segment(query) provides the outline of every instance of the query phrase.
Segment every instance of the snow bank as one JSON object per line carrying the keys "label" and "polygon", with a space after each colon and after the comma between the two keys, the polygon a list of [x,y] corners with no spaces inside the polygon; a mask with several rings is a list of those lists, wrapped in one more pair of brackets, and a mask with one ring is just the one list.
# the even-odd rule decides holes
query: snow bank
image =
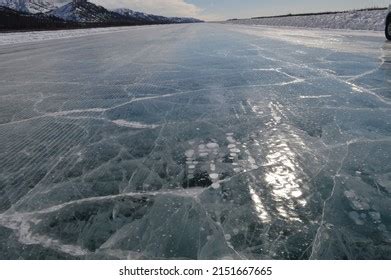
{"label": "snow bank", "polygon": [[229,21],[229,23],[252,25],[284,26],[311,28],[347,29],[358,30],[367,30],[382,31],[385,27],[385,21],[388,10],[364,10],[362,11],[354,11],[332,14],[321,14],[317,15],[277,17],[252,19],[242,19]]}
{"label": "snow bank", "polygon": [[101,34],[125,31],[131,29],[150,28],[147,26],[138,26],[136,27],[121,27],[99,28],[78,29],[68,30],[46,31],[22,32],[0,33],[0,46],[5,45],[23,43],[29,43],[57,39],[61,39],[79,37],[90,35]]}

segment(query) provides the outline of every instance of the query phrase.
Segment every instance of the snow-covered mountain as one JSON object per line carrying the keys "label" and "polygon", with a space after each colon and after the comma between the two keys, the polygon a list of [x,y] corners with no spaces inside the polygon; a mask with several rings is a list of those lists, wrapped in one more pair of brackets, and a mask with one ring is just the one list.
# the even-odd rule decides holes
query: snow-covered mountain
{"label": "snow-covered mountain", "polygon": [[192,18],[169,17],[167,17],[155,15],[139,12],[124,8],[120,9],[118,9],[114,10],[114,11],[120,14],[129,18],[134,18],[132,19],[143,21],[147,21],[151,23],[158,23],[156,24],[165,23],[187,23],[200,22],[200,20]]}
{"label": "snow-covered mountain", "polygon": [[195,18],[183,17],[171,17],[170,20],[171,18],[171,23],[199,23],[204,21]]}
{"label": "snow-covered mountain", "polygon": [[123,8],[121,9],[115,9],[114,12],[115,12],[129,18],[133,18],[139,20],[145,21],[156,22],[166,21],[169,19],[168,18],[161,16],[152,15],[140,12],[135,11],[128,9]]}
{"label": "snow-covered mountain", "polygon": [[64,20],[76,22],[89,23],[123,22],[146,24],[181,23],[201,22],[199,20],[192,18],[166,17],[139,12],[128,9],[118,9],[111,11],[84,0],[0,0],[0,5],[17,11],[35,14],[40,13],[46,13],[50,15],[58,17]]}
{"label": "snow-covered mountain", "polygon": [[65,20],[70,21],[86,23],[98,23],[117,22],[121,22],[126,21],[126,18],[119,14],[108,10],[101,6],[98,6],[85,0],[73,0],[73,1],[65,5],[51,11],[47,13],[49,14]]}
{"label": "snow-covered mountain", "polygon": [[[120,9],[112,11],[84,0],[59,0],[0,0],[0,7],[2,7],[2,13],[10,14],[14,18],[12,26],[19,26],[17,22],[17,12],[25,19],[24,28],[28,28],[30,21],[35,27],[35,22],[39,22],[40,17],[45,18],[45,26],[55,27],[62,26],[68,21],[70,27],[105,26],[134,25],[161,24],[178,23],[184,23],[199,22],[198,20],[190,18],[171,18],[143,13],[127,9]],[[4,27],[0,26],[0,28],[11,28],[9,23],[5,20]]]}
{"label": "snow-covered mountain", "polygon": [[54,9],[61,5],[59,1],[51,0],[0,0],[0,6],[2,6],[10,8],[17,11],[33,13],[33,14],[40,13],[44,13]]}
{"label": "snow-covered mountain", "polygon": [[182,23],[199,22],[199,20],[188,18],[170,18],[162,16],[148,14],[127,9],[119,9],[112,11],[105,9],[104,7],[98,6],[85,0],[73,0],[73,1],[50,12],[48,14],[55,16],[68,21],[82,22],[87,23],[127,22],[137,24],[153,24]]}

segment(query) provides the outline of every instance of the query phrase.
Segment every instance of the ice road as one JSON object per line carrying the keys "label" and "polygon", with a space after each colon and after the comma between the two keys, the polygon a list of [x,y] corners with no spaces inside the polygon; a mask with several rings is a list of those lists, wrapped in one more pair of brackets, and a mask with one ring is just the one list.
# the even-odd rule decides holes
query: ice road
{"label": "ice road", "polygon": [[238,26],[226,24],[199,24],[128,28],[111,33],[0,46],[0,259],[7,259],[290,259],[391,259],[391,47],[379,32],[330,31]]}

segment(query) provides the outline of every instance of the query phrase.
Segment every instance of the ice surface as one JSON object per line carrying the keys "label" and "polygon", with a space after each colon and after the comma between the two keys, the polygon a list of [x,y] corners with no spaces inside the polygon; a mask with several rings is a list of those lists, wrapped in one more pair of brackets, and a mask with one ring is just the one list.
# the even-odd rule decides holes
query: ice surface
{"label": "ice surface", "polygon": [[391,79],[391,46],[377,33],[294,30],[213,24],[129,28],[116,32],[26,44],[0,46],[0,259],[55,259],[376,259],[391,259],[391,159]]}

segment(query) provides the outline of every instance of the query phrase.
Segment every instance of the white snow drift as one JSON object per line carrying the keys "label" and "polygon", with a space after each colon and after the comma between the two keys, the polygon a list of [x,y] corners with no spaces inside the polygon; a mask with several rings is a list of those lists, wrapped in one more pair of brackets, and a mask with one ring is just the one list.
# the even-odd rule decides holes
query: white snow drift
{"label": "white snow drift", "polygon": [[5,33],[0,33],[0,46],[5,45],[23,43],[30,43],[49,40],[58,39],[64,39],[68,38],[81,37],[90,35],[110,33],[117,32],[122,32],[131,29],[152,28],[149,26],[134,26],[132,27],[120,27],[98,28],[81,29],[69,30],[47,31],[19,32]]}

